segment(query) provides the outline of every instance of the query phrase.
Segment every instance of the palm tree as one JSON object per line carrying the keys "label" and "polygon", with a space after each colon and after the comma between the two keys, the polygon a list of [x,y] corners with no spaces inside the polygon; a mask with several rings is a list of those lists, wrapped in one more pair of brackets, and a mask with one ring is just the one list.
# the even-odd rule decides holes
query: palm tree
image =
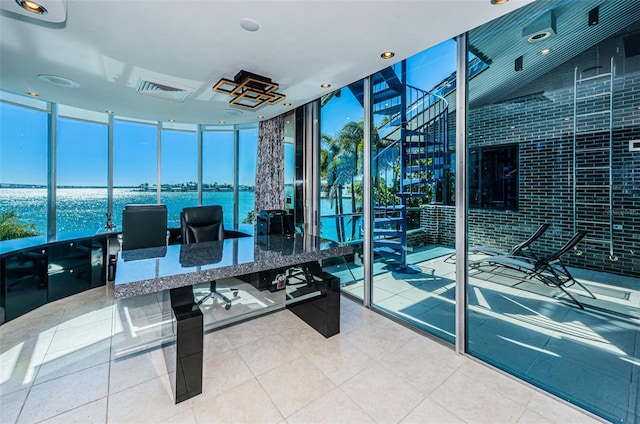
{"label": "palm tree", "polygon": [[[364,121],[357,122],[349,122],[337,133],[338,143],[342,152],[348,156],[348,160],[350,164],[349,168],[350,186],[352,213],[362,212],[362,208],[358,206],[356,184],[356,177],[362,174],[363,163],[360,157],[364,147]],[[356,219],[352,218],[351,221],[352,229],[351,234],[355,236],[356,228]]]}
{"label": "palm tree", "polygon": [[[326,134],[321,134],[321,141],[322,150],[321,161],[321,172],[323,179],[326,179],[329,190],[329,198],[332,206],[334,206],[334,211],[336,215],[341,215],[343,212],[342,187],[345,181],[344,176],[341,171],[343,168],[342,163],[344,158],[337,140]],[[336,216],[336,230],[338,241],[344,241],[345,235],[343,222],[341,216]]]}
{"label": "palm tree", "polygon": [[15,211],[8,211],[0,213],[0,240],[7,240],[26,237],[36,236],[38,233],[35,229],[35,224],[31,223],[26,224],[20,223],[19,219]]}

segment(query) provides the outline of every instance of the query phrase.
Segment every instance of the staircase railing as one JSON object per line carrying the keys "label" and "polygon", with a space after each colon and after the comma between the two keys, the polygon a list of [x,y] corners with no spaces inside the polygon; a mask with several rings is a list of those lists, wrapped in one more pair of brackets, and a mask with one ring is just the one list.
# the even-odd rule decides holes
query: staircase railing
{"label": "staircase railing", "polygon": [[[375,174],[374,189],[374,252],[397,263],[397,270],[404,272],[420,272],[407,263],[407,207],[410,199],[425,198],[432,201],[438,189],[443,190],[442,186],[446,184],[446,170],[448,155],[448,103],[442,96],[407,85],[403,85],[401,90],[394,90],[383,81],[374,85],[373,104],[374,113],[386,116],[385,122],[376,129],[382,135],[379,144],[384,147],[373,156]],[[388,179],[390,172],[393,180]]]}

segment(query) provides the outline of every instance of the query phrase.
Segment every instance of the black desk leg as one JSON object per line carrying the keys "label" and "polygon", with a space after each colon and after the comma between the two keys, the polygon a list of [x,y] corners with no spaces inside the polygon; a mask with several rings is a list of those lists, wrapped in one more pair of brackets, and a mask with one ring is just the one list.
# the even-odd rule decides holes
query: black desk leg
{"label": "black desk leg", "polygon": [[175,349],[164,349],[166,362],[175,362],[175,380],[171,381],[176,404],[202,393],[203,367],[203,315],[195,301],[192,286],[170,289],[170,302],[164,302],[170,305],[174,321]]}
{"label": "black desk leg", "polygon": [[302,265],[304,275],[308,284],[312,285],[319,295],[299,301],[292,299],[287,301],[287,309],[292,312],[325,337],[328,338],[340,332],[340,280],[331,274],[323,271],[317,262],[313,262]]}

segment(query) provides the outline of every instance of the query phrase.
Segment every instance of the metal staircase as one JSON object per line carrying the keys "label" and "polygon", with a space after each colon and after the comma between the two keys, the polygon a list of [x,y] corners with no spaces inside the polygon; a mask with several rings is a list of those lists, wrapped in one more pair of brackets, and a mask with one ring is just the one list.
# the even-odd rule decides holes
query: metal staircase
{"label": "metal staircase", "polygon": [[[447,192],[448,128],[448,103],[443,97],[405,84],[406,64],[402,62],[396,66],[400,75],[391,66],[373,75],[373,110],[378,138],[374,148],[373,166],[374,178],[374,206],[373,239],[374,253],[393,262],[395,271],[406,273],[422,272],[419,268],[407,263],[407,209],[412,199],[430,197],[432,202]],[[358,98],[360,93],[354,93]]]}
{"label": "metal staircase", "polygon": [[604,245],[608,247],[608,258],[612,261],[619,260],[614,252],[613,237],[614,217],[613,208],[613,88],[615,69],[612,57],[610,71],[587,77],[576,67],[574,72],[573,151],[573,231],[586,230],[590,234],[585,240],[600,246]]}

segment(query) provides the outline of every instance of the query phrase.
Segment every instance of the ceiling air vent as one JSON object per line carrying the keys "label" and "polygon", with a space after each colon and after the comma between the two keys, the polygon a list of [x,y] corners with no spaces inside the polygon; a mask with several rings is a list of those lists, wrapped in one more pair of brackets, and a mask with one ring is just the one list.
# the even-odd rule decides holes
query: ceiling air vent
{"label": "ceiling air vent", "polygon": [[182,102],[193,92],[193,88],[186,87],[145,77],[141,77],[136,85],[136,91],[141,94],[152,96],[177,102]]}

